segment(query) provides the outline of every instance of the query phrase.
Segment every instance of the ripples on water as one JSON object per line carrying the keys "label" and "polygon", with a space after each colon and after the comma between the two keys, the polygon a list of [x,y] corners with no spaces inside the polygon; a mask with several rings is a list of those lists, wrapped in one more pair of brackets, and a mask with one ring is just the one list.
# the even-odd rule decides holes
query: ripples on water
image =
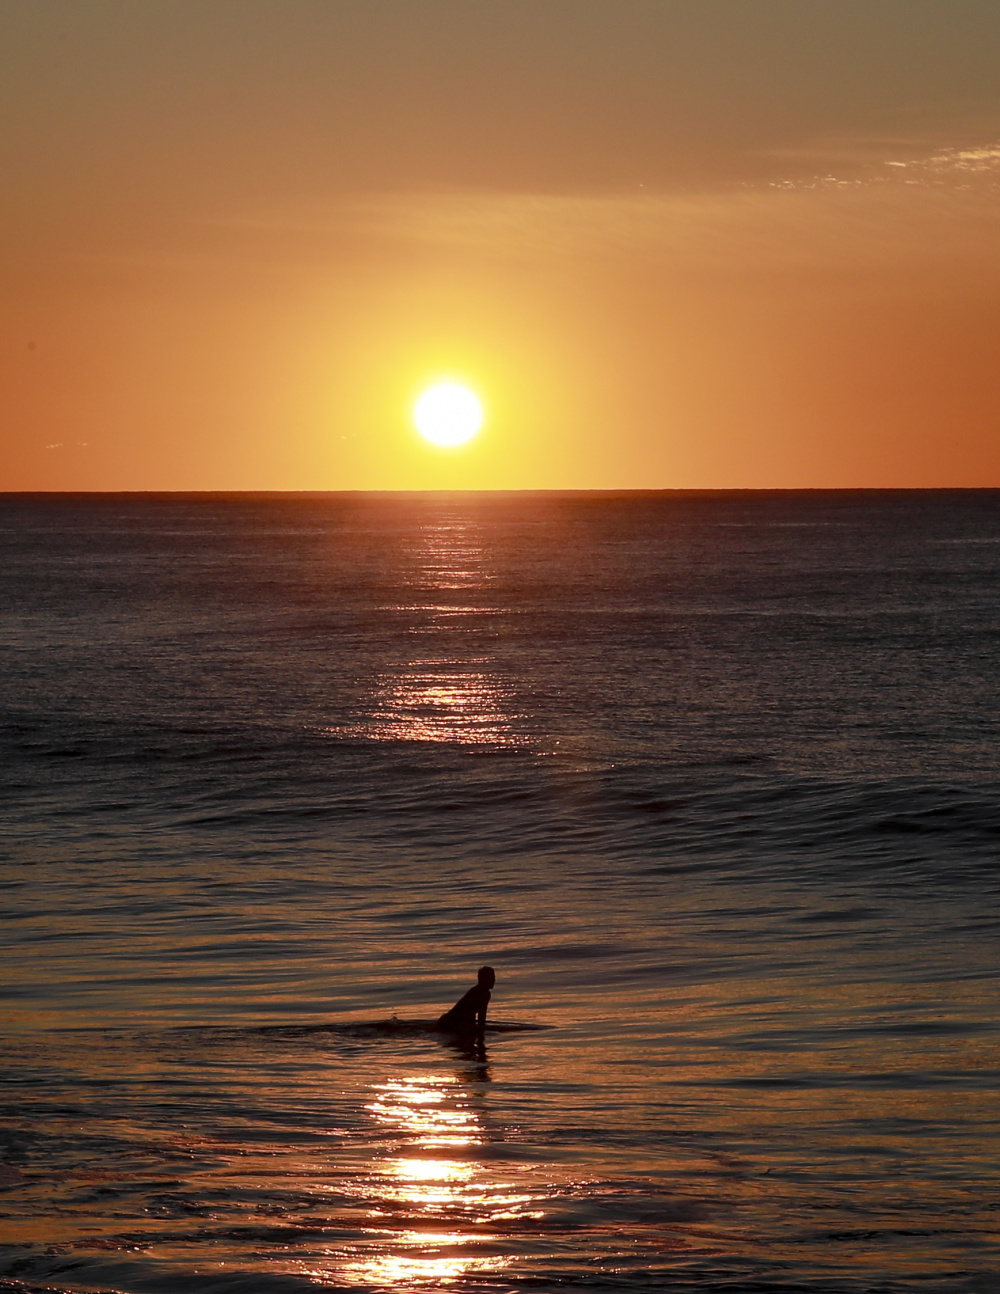
{"label": "ripples on water", "polygon": [[[0,1138],[0,1289],[180,1291],[636,1289],[991,1294],[997,1287],[997,591],[1000,497],[969,493],[469,498],[7,498],[0,507],[0,647],[4,651],[4,1036]],[[550,1023],[550,1031],[490,1034],[482,1050],[372,1021],[432,1017],[469,985],[483,960],[498,967],[495,1018]]]}

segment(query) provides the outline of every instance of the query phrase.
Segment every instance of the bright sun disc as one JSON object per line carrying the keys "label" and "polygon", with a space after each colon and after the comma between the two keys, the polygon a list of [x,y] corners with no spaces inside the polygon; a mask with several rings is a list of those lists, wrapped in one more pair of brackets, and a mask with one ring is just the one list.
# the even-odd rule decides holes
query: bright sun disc
{"label": "bright sun disc", "polygon": [[420,435],[430,443],[445,447],[460,445],[472,439],[479,432],[483,419],[483,410],[480,400],[468,387],[454,382],[441,382],[425,390],[416,401],[413,413],[414,422]]}

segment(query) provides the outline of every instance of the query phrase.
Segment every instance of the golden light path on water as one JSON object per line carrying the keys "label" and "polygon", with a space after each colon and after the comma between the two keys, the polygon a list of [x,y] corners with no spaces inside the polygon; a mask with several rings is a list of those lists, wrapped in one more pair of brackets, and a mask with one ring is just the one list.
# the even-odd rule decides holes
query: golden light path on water
{"label": "golden light path on water", "polygon": [[504,1224],[544,1216],[540,1210],[528,1207],[538,1200],[509,1180],[498,1177],[475,1155],[475,1148],[487,1144],[481,1116],[462,1084],[453,1076],[432,1074],[390,1080],[373,1088],[373,1099],[365,1108],[388,1135],[387,1153],[363,1185],[371,1203],[371,1239],[345,1255],[337,1267],[338,1280],[351,1285],[409,1288],[424,1286],[441,1287],[473,1275],[495,1274],[508,1266],[514,1256],[503,1251]]}
{"label": "golden light path on water", "polygon": [[[511,692],[495,676],[483,671],[455,672],[453,660],[445,659],[414,660],[401,674],[380,678],[373,693],[373,711],[362,732],[371,739],[390,741],[454,742],[464,745],[518,745],[526,742],[513,729],[513,715],[507,710]],[[489,662],[476,661],[469,664],[485,664]]]}
{"label": "golden light path on water", "polygon": [[[477,652],[477,646],[490,639],[490,623],[507,609],[474,599],[489,592],[490,574],[476,528],[463,519],[454,517],[421,528],[410,555],[410,571],[403,591],[410,597],[381,610],[407,620],[407,636],[433,642],[442,651],[416,651],[392,669],[378,672],[369,687],[367,712],[343,734],[381,741],[449,742],[463,745],[522,746],[530,740],[518,726],[523,717],[515,710],[513,688],[496,667],[495,657]],[[454,601],[447,601],[449,593],[462,595]]]}

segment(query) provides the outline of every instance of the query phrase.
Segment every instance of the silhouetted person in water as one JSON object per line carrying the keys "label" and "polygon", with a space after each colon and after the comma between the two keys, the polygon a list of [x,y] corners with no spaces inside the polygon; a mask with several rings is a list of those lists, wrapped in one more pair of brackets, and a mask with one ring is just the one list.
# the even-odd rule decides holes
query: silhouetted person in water
{"label": "silhouetted person in water", "polygon": [[492,967],[485,966],[478,969],[478,983],[464,994],[455,1005],[441,1016],[437,1022],[437,1028],[450,1032],[468,1034],[475,1032],[481,1034],[485,1031],[486,1015],[496,977]]}

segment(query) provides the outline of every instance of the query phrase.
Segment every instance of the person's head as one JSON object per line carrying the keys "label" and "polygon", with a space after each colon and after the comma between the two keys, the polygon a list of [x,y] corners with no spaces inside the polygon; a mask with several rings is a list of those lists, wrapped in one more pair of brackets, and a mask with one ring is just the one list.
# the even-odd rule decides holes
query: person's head
{"label": "person's head", "polygon": [[494,969],[489,966],[482,966],[478,972],[478,980],[479,984],[488,990],[492,990],[495,984],[496,980]]}

